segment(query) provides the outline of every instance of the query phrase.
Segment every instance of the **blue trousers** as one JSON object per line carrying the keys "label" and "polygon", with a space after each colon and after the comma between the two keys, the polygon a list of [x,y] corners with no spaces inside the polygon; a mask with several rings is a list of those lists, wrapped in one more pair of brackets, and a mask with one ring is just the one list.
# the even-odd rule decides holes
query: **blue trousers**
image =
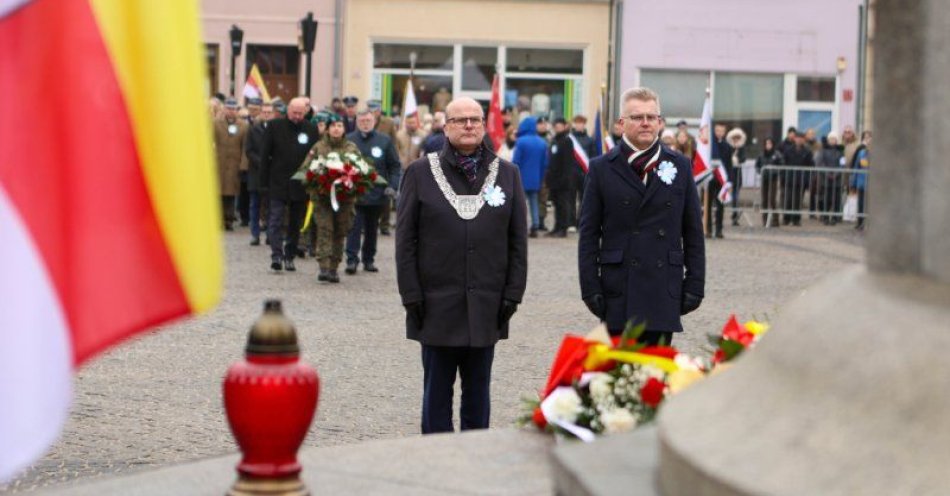
{"label": "blue trousers", "polygon": [[348,264],[359,264],[361,255],[364,266],[374,263],[377,247],[378,228],[380,213],[382,209],[382,205],[355,205],[356,213],[352,227],[347,237],[345,250]]}
{"label": "blue trousers", "polygon": [[528,203],[530,213],[531,229],[538,229],[540,225],[539,210],[539,191],[527,191],[525,192]]}
{"label": "blue trousers", "polygon": [[454,347],[434,346],[422,344],[422,360],[424,372],[424,386],[421,429],[423,434],[446,432],[453,432],[453,404],[454,386],[457,374],[461,376],[461,392],[460,424],[462,430],[489,428],[490,406],[490,384],[494,347]]}
{"label": "blue trousers", "polygon": [[260,194],[256,191],[249,191],[249,218],[251,234],[253,238],[257,239],[260,235]]}

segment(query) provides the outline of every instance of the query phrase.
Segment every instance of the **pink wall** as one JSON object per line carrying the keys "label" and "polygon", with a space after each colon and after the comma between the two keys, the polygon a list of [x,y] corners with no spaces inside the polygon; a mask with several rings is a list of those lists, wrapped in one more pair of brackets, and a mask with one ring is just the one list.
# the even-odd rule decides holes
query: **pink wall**
{"label": "pink wall", "polygon": [[[637,85],[640,68],[660,69],[716,70],[744,72],[793,73],[804,75],[835,76],[837,57],[844,56],[848,65],[841,78],[841,90],[857,90],[858,25],[860,0],[677,0],[661,1],[627,0],[623,4],[620,64],[620,88],[626,88]],[[840,112],[840,125],[853,124],[855,113],[855,101],[843,102],[839,90]]]}
{"label": "pink wall", "polygon": [[[236,92],[240,94],[244,81],[246,48],[248,44],[297,45],[297,22],[310,10],[318,23],[316,45],[313,55],[313,65],[311,85],[311,94],[314,102],[321,105],[329,103],[332,97],[333,79],[333,60],[335,45],[334,0],[279,0],[271,1],[249,0],[202,0],[201,19],[205,43],[216,43],[220,45],[219,56],[220,60],[218,86],[223,93],[227,93],[230,85],[230,44],[228,31],[234,23],[244,31],[244,47],[236,65]],[[301,59],[300,68],[302,93],[305,64]]]}

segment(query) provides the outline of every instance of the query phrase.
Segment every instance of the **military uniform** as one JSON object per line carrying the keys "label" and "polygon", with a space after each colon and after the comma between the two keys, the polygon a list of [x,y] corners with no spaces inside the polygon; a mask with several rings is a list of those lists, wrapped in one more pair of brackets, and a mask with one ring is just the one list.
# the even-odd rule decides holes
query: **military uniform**
{"label": "military uniform", "polygon": [[232,121],[222,118],[215,121],[214,126],[214,141],[219,177],[220,192],[222,204],[224,228],[230,230],[235,218],[235,197],[241,191],[240,174],[248,170],[248,162],[244,150],[249,127],[245,120],[236,118]]}
{"label": "military uniform", "polygon": [[[339,202],[339,211],[333,211],[329,196],[311,195],[314,206],[313,216],[317,232],[316,255],[322,273],[329,273],[331,282],[339,282],[338,278],[333,277],[342,260],[343,254],[343,244],[352,226],[355,215],[354,200],[348,199]],[[324,156],[332,152],[342,153],[360,153],[356,145],[344,137],[335,141],[327,134],[316,143],[310,152],[313,158]],[[310,158],[303,163],[304,167],[309,166]]]}

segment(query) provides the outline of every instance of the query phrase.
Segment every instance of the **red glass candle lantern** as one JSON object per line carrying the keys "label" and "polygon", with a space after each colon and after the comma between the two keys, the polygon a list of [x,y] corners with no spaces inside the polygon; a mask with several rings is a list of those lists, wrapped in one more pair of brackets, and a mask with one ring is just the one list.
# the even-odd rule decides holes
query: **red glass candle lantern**
{"label": "red glass candle lantern", "polygon": [[319,379],[315,369],[300,361],[296,332],[292,324],[283,314],[280,300],[268,300],[265,304],[263,315],[255,322],[248,336],[245,359],[231,365],[223,382],[224,404],[229,424],[244,457],[236,468],[240,476],[229,493],[234,496],[270,494],[305,495],[309,493],[299,477],[301,467],[297,460],[297,452],[305,437],[317,407],[319,392]]}

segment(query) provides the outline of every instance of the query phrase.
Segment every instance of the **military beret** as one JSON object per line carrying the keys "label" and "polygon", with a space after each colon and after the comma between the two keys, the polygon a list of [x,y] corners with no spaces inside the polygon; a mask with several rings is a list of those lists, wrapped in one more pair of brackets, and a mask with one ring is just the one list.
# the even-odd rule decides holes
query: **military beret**
{"label": "military beret", "polygon": [[343,122],[343,117],[338,114],[334,112],[329,112],[327,118],[327,123],[330,124],[337,122]]}
{"label": "military beret", "polygon": [[343,98],[343,102],[347,107],[351,107],[356,106],[359,101],[358,97],[352,96],[347,96]]}
{"label": "military beret", "polygon": [[250,105],[262,105],[264,101],[260,98],[251,98],[247,100],[247,104]]}
{"label": "military beret", "polygon": [[319,111],[314,114],[311,120],[313,123],[326,122],[329,120],[329,113],[325,111]]}

